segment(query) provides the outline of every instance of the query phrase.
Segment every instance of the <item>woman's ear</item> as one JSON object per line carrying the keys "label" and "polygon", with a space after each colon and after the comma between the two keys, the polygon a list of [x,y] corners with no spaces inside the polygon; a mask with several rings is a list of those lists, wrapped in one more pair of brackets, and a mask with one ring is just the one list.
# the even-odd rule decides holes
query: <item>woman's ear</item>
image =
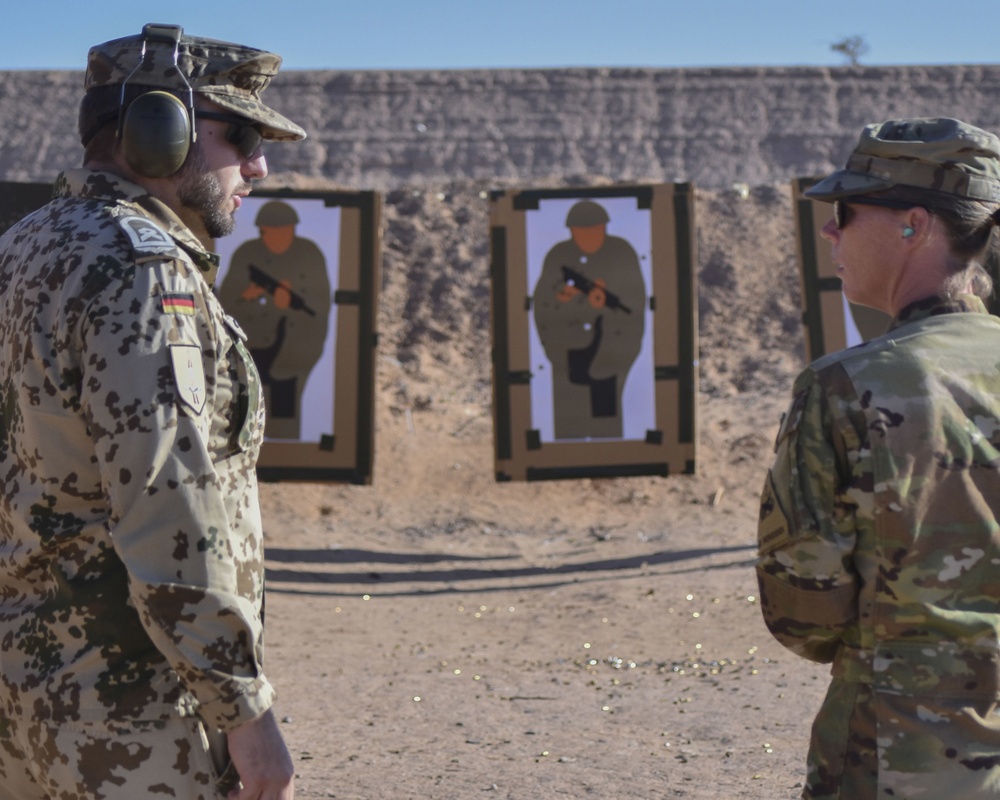
{"label": "woman's ear", "polygon": [[927,210],[921,207],[914,207],[907,210],[903,220],[903,226],[901,230],[901,235],[903,239],[921,238],[927,231],[931,223],[931,216]]}

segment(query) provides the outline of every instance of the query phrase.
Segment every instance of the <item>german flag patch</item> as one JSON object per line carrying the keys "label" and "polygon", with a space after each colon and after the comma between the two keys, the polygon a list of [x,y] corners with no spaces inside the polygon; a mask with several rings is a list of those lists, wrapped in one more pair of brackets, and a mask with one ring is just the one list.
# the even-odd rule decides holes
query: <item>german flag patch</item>
{"label": "german flag patch", "polygon": [[164,313],[193,316],[195,313],[195,304],[193,294],[175,293],[165,293],[160,295],[161,308]]}

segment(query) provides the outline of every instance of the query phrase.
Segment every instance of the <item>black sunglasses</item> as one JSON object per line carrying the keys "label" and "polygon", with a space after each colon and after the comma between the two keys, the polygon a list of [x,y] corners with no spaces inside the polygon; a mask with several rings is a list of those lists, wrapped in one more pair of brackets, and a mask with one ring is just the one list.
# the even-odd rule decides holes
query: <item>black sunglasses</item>
{"label": "black sunglasses", "polygon": [[195,117],[200,118],[231,123],[225,135],[226,141],[235,146],[243,158],[249,159],[256,153],[261,146],[264,138],[258,124],[240,115],[200,110],[195,110]]}
{"label": "black sunglasses", "polygon": [[833,204],[833,215],[836,228],[841,231],[851,219],[850,205],[865,205],[885,207],[900,210],[904,210],[916,207],[914,203],[894,199],[860,196],[853,196],[835,200]]}

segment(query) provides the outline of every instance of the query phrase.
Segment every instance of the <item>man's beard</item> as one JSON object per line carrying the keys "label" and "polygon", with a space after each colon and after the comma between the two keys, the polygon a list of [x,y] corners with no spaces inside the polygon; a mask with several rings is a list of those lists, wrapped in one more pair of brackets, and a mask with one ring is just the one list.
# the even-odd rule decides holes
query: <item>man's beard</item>
{"label": "man's beard", "polygon": [[226,210],[229,199],[223,190],[218,176],[207,168],[200,148],[195,144],[179,173],[178,198],[182,206],[198,214],[207,234],[214,239],[222,237],[232,233],[235,227],[235,214]]}

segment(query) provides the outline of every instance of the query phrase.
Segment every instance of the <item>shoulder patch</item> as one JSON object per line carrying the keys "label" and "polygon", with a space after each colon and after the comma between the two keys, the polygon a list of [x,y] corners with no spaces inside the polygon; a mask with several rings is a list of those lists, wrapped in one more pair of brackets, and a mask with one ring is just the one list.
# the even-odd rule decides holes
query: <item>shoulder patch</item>
{"label": "shoulder patch", "polygon": [[166,232],[147,217],[133,215],[117,217],[117,222],[128,237],[137,256],[141,257],[174,256],[179,253],[178,247],[174,241]]}
{"label": "shoulder patch", "polygon": [[194,295],[189,293],[162,293],[160,297],[161,312],[165,313],[179,315],[191,316],[195,315],[195,302]]}

